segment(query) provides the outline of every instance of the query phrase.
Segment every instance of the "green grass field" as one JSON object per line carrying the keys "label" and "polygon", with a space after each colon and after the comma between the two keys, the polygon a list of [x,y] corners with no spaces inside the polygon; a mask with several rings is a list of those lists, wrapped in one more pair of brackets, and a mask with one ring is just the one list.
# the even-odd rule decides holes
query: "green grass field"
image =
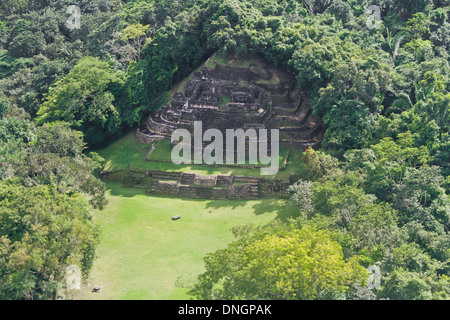
{"label": "green grass field", "polygon": [[[187,294],[188,289],[176,286],[177,280],[183,283],[191,283],[194,278],[204,270],[203,257],[208,253],[224,247],[234,239],[230,229],[234,226],[244,225],[248,223],[266,224],[275,219],[285,219],[295,216],[298,212],[295,206],[284,200],[269,198],[256,201],[222,201],[177,199],[145,195],[144,190],[124,188],[119,183],[107,183],[109,203],[105,210],[96,212],[95,217],[101,228],[101,242],[97,250],[98,258],[95,263],[90,278],[75,298],[84,300],[89,299],[125,300],[160,299],[166,300],[191,299]],[[102,288],[101,293],[91,293],[92,288],[99,284]],[[170,220],[173,215],[180,215],[181,219],[177,221]]]}
{"label": "green grass field", "polygon": [[[102,157],[106,159],[105,168],[106,171],[113,171],[123,169],[128,169],[130,166],[134,168],[149,170],[160,170],[180,172],[190,172],[202,175],[226,175],[261,176],[261,172],[259,169],[247,168],[238,168],[223,166],[189,165],[176,165],[171,163],[144,161],[152,145],[137,142],[135,138],[134,132],[130,132],[111,144],[111,145],[101,150],[97,151]],[[293,175],[300,177],[306,177],[306,169],[305,164],[301,160],[302,152],[297,150],[290,150],[290,154],[286,168],[279,171],[275,176],[265,176],[269,179],[275,179],[286,180]],[[157,142],[158,146],[151,154],[149,159],[156,160],[170,160],[171,151],[169,142],[165,140]],[[280,146],[280,168],[288,152],[287,148]]]}
{"label": "green grass field", "polygon": [[[209,253],[225,247],[234,239],[231,228],[249,223],[266,224],[276,219],[285,219],[298,215],[298,209],[288,201],[275,198],[267,198],[251,201],[238,201],[194,200],[146,195],[145,190],[123,187],[122,183],[106,182],[109,203],[105,210],[95,212],[95,218],[101,227],[101,242],[97,251],[98,258],[95,262],[90,278],[76,295],[76,299],[134,300],[151,299],[165,299],[172,300],[193,298],[187,295],[188,289],[179,284],[190,284],[204,269],[203,258]],[[230,174],[235,175],[260,176],[260,169],[224,167],[211,167],[199,165],[187,165],[179,166],[171,163],[144,161],[152,145],[136,142],[134,132],[130,132],[103,149],[97,151],[105,160],[105,170],[110,171],[125,169],[130,167],[151,170],[159,170],[189,172],[205,175]],[[293,174],[300,176],[306,174],[300,151],[291,150],[287,167],[271,178],[287,179]],[[169,160],[171,151],[169,141],[161,141],[149,157],[154,160]],[[288,153],[287,148],[280,148],[280,165]],[[101,293],[91,293],[93,287],[98,285],[102,287]],[[180,215],[181,219],[177,221],[170,220],[175,215]]]}

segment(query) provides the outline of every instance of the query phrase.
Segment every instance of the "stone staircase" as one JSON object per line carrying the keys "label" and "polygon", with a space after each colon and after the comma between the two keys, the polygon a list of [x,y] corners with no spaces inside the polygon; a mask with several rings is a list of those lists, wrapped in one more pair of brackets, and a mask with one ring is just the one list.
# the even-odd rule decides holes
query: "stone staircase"
{"label": "stone staircase", "polygon": [[195,174],[185,173],[183,173],[181,174],[180,185],[188,185],[186,186],[192,185],[194,184],[194,180],[196,176]]}

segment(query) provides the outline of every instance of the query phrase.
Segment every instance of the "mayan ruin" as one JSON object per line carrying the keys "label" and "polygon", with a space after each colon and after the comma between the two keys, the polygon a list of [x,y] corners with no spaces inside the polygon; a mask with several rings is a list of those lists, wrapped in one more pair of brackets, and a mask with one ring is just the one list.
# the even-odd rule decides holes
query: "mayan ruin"
{"label": "mayan ruin", "polygon": [[214,67],[202,67],[200,71],[192,73],[192,79],[185,84],[181,91],[174,94],[172,100],[159,111],[149,116],[137,131],[137,139],[142,142],[149,143],[164,139],[169,139],[174,130],[181,128],[185,128],[192,132],[194,121],[203,121],[203,131],[213,128],[223,131],[227,129],[280,129],[280,142],[306,151],[307,147],[319,147],[324,130],[320,117],[313,117],[309,99],[306,93],[297,88],[295,78],[283,71],[272,66],[268,66],[263,59],[253,57],[248,67],[229,66],[216,63]]}
{"label": "mayan ruin", "polygon": [[[313,116],[308,95],[299,88],[294,77],[282,70],[270,65],[261,58],[252,56],[239,59],[239,66],[229,61],[225,64],[210,60],[177,88],[170,101],[157,112],[149,116],[136,131],[136,137],[138,141],[149,144],[163,140],[170,140],[173,132],[177,129],[186,129],[192,133],[194,129],[194,121],[202,121],[204,131],[211,129],[218,129],[225,134],[226,129],[279,129],[280,143],[290,148],[304,151],[310,147],[319,148],[325,129],[320,118]],[[184,198],[217,199],[258,199],[264,195],[274,195],[283,196],[289,184],[285,181],[275,181],[267,183],[265,178],[224,176],[200,176],[192,173],[160,172],[136,172],[128,171],[124,184],[148,188],[148,193],[158,195],[169,195]],[[224,151],[226,148],[226,140],[224,140]],[[248,140],[245,147],[248,149]]]}

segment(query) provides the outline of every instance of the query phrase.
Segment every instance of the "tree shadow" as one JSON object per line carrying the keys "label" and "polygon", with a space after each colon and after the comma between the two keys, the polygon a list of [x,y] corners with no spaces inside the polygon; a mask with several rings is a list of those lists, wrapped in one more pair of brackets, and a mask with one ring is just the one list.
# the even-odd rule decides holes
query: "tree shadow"
{"label": "tree shadow", "polygon": [[120,182],[106,181],[102,181],[104,182],[106,187],[106,191],[112,196],[116,197],[120,197],[131,198],[140,195],[148,195],[146,191],[146,189],[126,187]]}
{"label": "tree shadow", "polygon": [[291,218],[296,218],[299,214],[298,210],[295,205],[288,199],[280,199],[276,197],[267,197],[261,199],[261,202],[254,205],[253,208],[256,215],[260,215],[268,213],[276,212],[277,215],[276,220],[286,221]]}
{"label": "tree shadow", "polygon": [[242,207],[246,206],[250,202],[258,202],[253,205],[251,210],[253,210],[256,215],[262,215],[270,213],[276,213],[276,220],[287,221],[288,219],[297,217],[299,214],[298,210],[295,204],[291,203],[289,199],[280,199],[276,197],[265,197],[258,200],[208,200],[207,208],[215,209],[224,208],[235,209],[238,207]]}
{"label": "tree shadow", "polygon": [[243,207],[247,205],[248,200],[209,200],[208,199],[207,208],[212,209],[226,208],[230,208],[233,210],[239,207]]}

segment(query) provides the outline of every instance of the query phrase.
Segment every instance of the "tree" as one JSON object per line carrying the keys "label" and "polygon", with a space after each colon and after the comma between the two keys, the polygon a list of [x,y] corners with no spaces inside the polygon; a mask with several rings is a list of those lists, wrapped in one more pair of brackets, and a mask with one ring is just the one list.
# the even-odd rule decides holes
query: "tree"
{"label": "tree", "polygon": [[83,195],[95,208],[103,208],[106,204],[105,194],[106,190],[105,185],[94,176],[94,171],[100,167],[103,160],[96,153],[91,153],[89,157],[82,153],[85,147],[81,133],[70,128],[67,123],[61,123],[45,124],[36,130],[32,123],[26,120],[20,120],[13,118],[0,119],[0,160],[2,164],[0,168],[0,180],[16,176],[16,181],[26,186],[53,185],[59,192],[69,195],[78,194]]}
{"label": "tree", "polygon": [[141,60],[142,56],[142,52],[145,45],[149,44],[152,39],[147,37],[148,30],[150,29],[150,25],[143,26],[139,23],[137,24],[133,24],[127,27],[119,33],[120,40],[125,42],[128,44],[125,48],[126,55],[125,57],[126,61],[130,62],[132,61]]}
{"label": "tree", "polygon": [[62,157],[80,157],[86,147],[84,142],[82,133],[71,129],[69,124],[64,122],[57,122],[49,124],[47,123],[37,129],[37,133],[36,138],[33,143],[34,150],[38,153],[52,153]]}
{"label": "tree", "polygon": [[23,119],[19,119],[12,117],[8,117],[6,118],[0,119],[0,142],[7,142],[10,140],[17,140],[23,143],[28,143],[34,139],[35,133],[35,127],[33,123],[28,120]]}
{"label": "tree", "polygon": [[305,152],[303,156],[303,161],[306,163],[310,177],[317,179],[319,179],[325,176],[330,175],[336,172],[337,174],[340,170],[338,165],[339,163],[337,159],[327,154],[322,151],[316,151],[309,147]]}
{"label": "tree", "polygon": [[303,6],[307,9],[309,14],[320,13],[324,12],[325,10],[332,2],[331,0],[302,0],[302,2]]}
{"label": "tree", "polygon": [[422,146],[419,148],[414,147],[414,140],[413,136],[409,131],[398,135],[397,142],[390,138],[384,138],[377,144],[371,147],[376,156],[375,164],[367,166],[368,174],[368,178],[366,184],[366,191],[376,195],[381,201],[388,201],[392,200],[393,194],[393,188],[396,183],[400,183],[408,167],[419,167],[427,163],[430,159],[428,150],[426,146]]}
{"label": "tree", "polygon": [[10,105],[8,100],[4,98],[0,98],[0,119],[2,119],[6,114],[8,110]]}
{"label": "tree", "polygon": [[349,4],[340,0],[336,0],[331,3],[331,5],[325,11],[331,14],[332,14],[342,21],[344,23],[346,23],[350,21],[353,17],[353,13],[351,8]]}
{"label": "tree", "polygon": [[274,232],[258,232],[251,237],[239,239],[231,244],[227,248],[208,255],[205,259],[206,267],[206,272],[199,276],[199,280],[190,293],[201,299],[319,299],[323,297],[345,292],[351,285],[364,282],[368,276],[366,270],[357,262],[358,258],[354,257],[347,261],[343,258],[342,247],[333,238],[329,231],[319,231],[309,227]]}
{"label": "tree", "polygon": [[13,13],[18,13],[24,9],[29,3],[31,1],[27,0],[0,0],[0,8],[2,13],[6,15],[9,15]]}
{"label": "tree", "polygon": [[419,38],[420,39],[416,39],[409,42],[404,45],[404,49],[414,55],[415,59],[419,62],[423,62],[429,60],[430,60],[434,57],[433,44],[431,41],[427,40],[423,40]]}
{"label": "tree", "polygon": [[291,199],[295,202],[303,216],[308,219],[308,218],[312,217],[314,213],[314,209],[312,201],[313,195],[312,188],[315,184],[312,182],[300,180],[289,188],[288,191],[292,194]]}
{"label": "tree", "polygon": [[388,28],[387,30],[387,35],[385,39],[385,41],[387,48],[388,53],[389,53],[394,61],[395,62],[396,57],[397,57],[400,46],[405,36],[405,32],[400,32],[393,36],[391,32]]}
{"label": "tree", "polygon": [[422,223],[428,229],[442,233],[443,230],[449,230],[450,226],[450,215],[448,211],[450,200],[443,187],[444,181],[444,177],[441,176],[439,167],[433,166],[424,166],[419,168],[407,168],[401,181],[394,186],[393,201],[393,206],[403,213],[401,222],[406,223],[414,220]]}
{"label": "tree", "polygon": [[437,165],[441,168],[442,174],[445,177],[450,177],[450,163],[447,161],[450,157],[450,135],[447,133],[443,133],[440,138],[435,145],[433,149],[434,156],[433,159],[432,164]]}
{"label": "tree", "polygon": [[392,248],[402,243],[402,235],[400,229],[397,224],[398,216],[398,212],[390,207],[388,204],[369,204],[361,209],[358,215],[356,215],[349,227],[349,230],[353,236],[354,242],[354,248],[356,252],[377,253],[378,249],[383,248]]}
{"label": "tree", "polygon": [[[432,289],[433,282],[421,275],[417,273],[406,272],[402,270],[398,270],[393,273],[386,281],[383,291],[382,295],[390,298],[396,300],[433,300]],[[448,284],[448,278],[446,282]]]}
{"label": "tree", "polygon": [[95,160],[84,155],[80,157],[71,158],[69,157],[61,157],[56,154],[48,153],[37,153],[28,155],[16,172],[16,176],[21,178],[23,184],[29,186],[48,185],[52,185],[60,192],[68,195],[79,194],[84,196],[90,203],[93,207],[103,209],[107,202],[105,195],[106,188],[103,182],[94,176],[94,170],[99,168],[99,163]]}
{"label": "tree", "polygon": [[404,244],[394,249],[384,257],[381,266],[383,281],[383,287],[379,293],[379,297],[402,300],[424,300],[449,299],[450,291],[448,275],[442,273],[448,261],[439,261],[434,259],[415,243]]}
{"label": "tree", "polygon": [[119,132],[121,124],[120,113],[114,105],[115,98],[113,93],[114,85],[120,85],[122,82],[121,75],[109,68],[107,63],[91,57],[87,57],[80,60],[67,76],[57,82],[54,86],[50,88],[48,96],[38,112],[37,122],[39,125],[49,122],[60,120],[67,122],[74,128],[83,131],[86,139],[90,146],[101,143],[108,135],[113,135]]}
{"label": "tree", "polygon": [[425,39],[429,38],[430,28],[430,21],[428,15],[423,12],[418,13],[414,14],[412,18],[407,21],[406,25],[407,26],[403,28],[407,36],[408,40],[419,39]]}
{"label": "tree", "polygon": [[346,151],[352,148],[358,148],[367,147],[372,139],[376,122],[381,112],[381,104],[383,100],[383,94],[388,91],[391,81],[391,75],[389,71],[389,67],[380,63],[379,66],[370,69],[365,66],[361,65],[361,60],[352,59],[351,61],[344,64],[340,64],[333,68],[334,75],[329,84],[325,87],[319,90],[319,98],[314,108],[316,113],[323,116],[323,121],[328,127],[323,143],[323,147],[339,157]]}
{"label": "tree", "polygon": [[26,300],[45,299],[56,299],[58,290],[65,286],[64,282],[66,269],[72,265],[78,265],[86,278],[92,266],[98,239],[98,230],[89,212],[89,206],[85,199],[77,195],[69,196],[59,193],[51,186],[41,186],[26,188],[16,184],[11,180],[0,184],[0,276],[2,280],[0,284],[0,299]]}
{"label": "tree", "polygon": [[27,30],[25,30],[15,37],[8,47],[9,51],[13,57],[20,58],[18,57],[30,58],[38,54],[43,52],[46,45],[46,42],[44,38],[44,34],[40,31],[38,32],[34,32]]}

